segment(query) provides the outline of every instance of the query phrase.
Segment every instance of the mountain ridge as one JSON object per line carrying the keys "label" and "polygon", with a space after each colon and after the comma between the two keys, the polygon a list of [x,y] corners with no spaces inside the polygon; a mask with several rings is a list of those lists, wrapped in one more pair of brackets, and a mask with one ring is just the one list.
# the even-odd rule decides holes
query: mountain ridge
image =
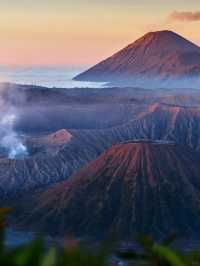
{"label": "mountain ridge", "polygon": [[153,82],[152,86],[157,83],[161,82],[160,85],[174,82],[174,86],[184,81],[186,87],[190,85],[188,79],[194,79],[200,72],[200,47],[177,34],[171,31],[160,31],[156,32],[150,32],[118,52],[97,64],[74,78],[76,80],[114,82],[121,82],[125,84],[129,81],[136,86],[140,85],[145,87],[151,86],[145,83],[150,80]]}

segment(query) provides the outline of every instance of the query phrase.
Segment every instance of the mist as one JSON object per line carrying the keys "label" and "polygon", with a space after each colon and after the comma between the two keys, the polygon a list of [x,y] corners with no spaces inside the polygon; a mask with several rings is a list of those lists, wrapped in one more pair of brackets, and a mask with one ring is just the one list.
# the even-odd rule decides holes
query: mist
{"label": "mist", "polygon": [[[6,101],[4,97],[4,88],[1,88],[0,95],[0,114],[1,118],[0,119],[0,146],[9,159],[23,158],[24,157],[28,156],[28,151],[26,145],[23,143],[22,138],[15,130],[15,124],[17,123],[18,117],[18,112],[16,107],[11,103],[13,101]],[[15,96],[17,99],[17,94]]]}
{"label": "mist", "polygon": [[[114,75],[112,76],[108,76],[107,79],[105,75],[105,82],[107,82],[107,87],[113,87],[111,86],[124,88],[127,87],[137,87],[147,89],[196,89],[200,89],[200,77],[198,76],[190,76],[166,77],[138,75],[129,76],[121,77],[117,77]],[[98,77],[96,77],[96,80],[98,80]]]}

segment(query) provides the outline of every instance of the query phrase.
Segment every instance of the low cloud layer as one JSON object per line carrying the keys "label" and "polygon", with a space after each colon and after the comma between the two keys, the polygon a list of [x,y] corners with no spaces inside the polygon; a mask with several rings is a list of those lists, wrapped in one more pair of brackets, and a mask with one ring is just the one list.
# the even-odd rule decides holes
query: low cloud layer
{"label": "low cloud layer", "polygon": [[175,11],[171,13],[169,17],[170,19],[170,20],[174,21],[178,21],[185,22],[185,21],[189,22],[200,21],[200,11],[193,12],[181,11]]}

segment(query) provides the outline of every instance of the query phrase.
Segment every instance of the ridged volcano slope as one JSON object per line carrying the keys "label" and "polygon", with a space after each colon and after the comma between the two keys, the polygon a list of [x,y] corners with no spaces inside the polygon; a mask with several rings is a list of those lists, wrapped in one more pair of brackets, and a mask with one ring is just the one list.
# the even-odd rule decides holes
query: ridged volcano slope
{"label": "ridged volcano slope", "polygon": [[[149,87],[150,86],[166,84],[180,87],[180,85],[190,87],[194,85],[187,79],[197,77],[200,73],[200,48],[194,44],[177,34],[171,31],[159,31],[157,32],[150,32],[107,59],[103,61],[74,78],[77,80],[117,82],[124,81],[120,84],[126,86],[126,81],[132,81],[133,85]],[[173,83],[169,83],[170,79]],[[164,83],[161,83],[161,79]]]}
{"label": "ridged volcano slope", "polygon": [[124,143],[115,145],[106,151],[94,161],[89,164],[67,181],[61,183],[53,186],[41,195],[35,197],[33,206],[38,206],[30,212],[30,205],[24,207],[27,211],[21,220],[31,229],[36,228],[52,234],[59,233],[57,234],[69,233],[76,236],[82,236],[103,237],[114,231],[120,237],[127,237],[140,232],[150,233],[156,236],[160,236],[175,231],[184,235],[196,233],[200,233],[200,166],[197,154],[193,152],[188,148],[180,147],[172,143],[152,142],[137,142]]}
{"label": "ridged volcano slope", "polygon": [[9,198],[15,196],[19,193],[24,194],[24,192],[35,190],[37,188],[43,188],[68,177],[78,170],[88,162],[96,158],[99,154],[112,145],[121,142],[134,139],[139,139],[170,140],[182,145],[186,145],[196,150],[200,149],[200,107],[187,107],[178,105],[162,104],[158,103],[149,106],[148,110],[145,110],[134,119],[128,123],[119,126],[104,130],[61,130],[53,134],[36,138],[30,138],[27,143],[30,153],[28,157],[23,160],[10,160],[4,157],[0,157],[0,193],[1,197]]}
{"label": "ridged volcano slope", "polygon": [[162,104],[158,103],[159,104],[154,104],[149,107],[149,110],[133,121],[126,124],[120,127],[113,128],[111,134],[119,137],[123,140],[127,140],[133,138],[142,138],[155,139],[170,140],[183,145],[187,145],[194,149],[199,150],[200,146],[200,140],[199,136],[200,130],[200,107],[187,107],[175,105]]}
{"label": "ridged volcano slope", "polygon": [[18,158],[14,159],[10,159],[3,155],[0,156],[0,195],[1,201],[6,200],[10,200],[13,198],[17,198],[33,192],[38,189],[44,189],[44,188],[68,177],[89,161],[94,158],[92,150],[89,146],[85,151],[83,144],[81,147],[74,139],[71,133],[66,130],[61,130],[52,134],[40,137],[30,138],[26,139],[26,145],[28,149],[28,156],[21,159]]}

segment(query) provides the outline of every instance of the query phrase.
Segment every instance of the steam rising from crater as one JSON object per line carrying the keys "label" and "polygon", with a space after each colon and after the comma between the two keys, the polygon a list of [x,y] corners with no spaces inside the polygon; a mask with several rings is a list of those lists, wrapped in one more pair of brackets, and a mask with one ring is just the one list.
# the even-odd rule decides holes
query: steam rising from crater
{"label": "steam rising from crater", "polygon": [[26,157],[28,154],[27,148],[23,142],[22,139],[15,130],[14,127],[17,120],[17,109],[12,106],[9,105],[9,103],[5,102],[1,96],[0,99],[0,145],[1,149],[5,151],[7,154],[8,158],[13,159]]}

